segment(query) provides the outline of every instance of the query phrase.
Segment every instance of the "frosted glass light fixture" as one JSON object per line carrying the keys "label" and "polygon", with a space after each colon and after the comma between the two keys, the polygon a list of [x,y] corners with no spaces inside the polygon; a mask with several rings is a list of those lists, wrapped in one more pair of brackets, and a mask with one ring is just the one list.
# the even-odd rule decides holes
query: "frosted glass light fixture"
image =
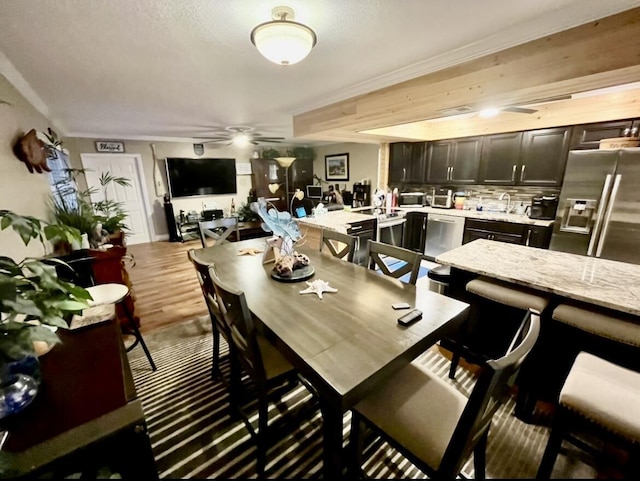
{"label": "frosted glass light fixture", "polygon": [[317,38],[315,32],[306,25],[293,21],[295,17],[294,11],[290,7],[280,6],[272,10],[272,21],[263,23],[255,27],[250,34],[251,41],[265,58],[277,64],[285,66],[297,63],[305,58],[316,44]]}

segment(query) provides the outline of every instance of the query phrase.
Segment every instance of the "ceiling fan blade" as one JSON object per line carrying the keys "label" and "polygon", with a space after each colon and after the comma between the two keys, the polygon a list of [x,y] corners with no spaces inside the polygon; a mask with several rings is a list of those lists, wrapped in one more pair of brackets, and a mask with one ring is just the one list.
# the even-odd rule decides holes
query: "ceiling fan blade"
{"label": "ceiling fan blade", "polygon": [[258,140],[266,141],[273,140],[284,140],[284,137],[272,137],[258,136],[254,136],[253,139]]}
{"label": "ceiling fan blade", "polygon": [[537,109],[533,109],[521,107],[506,107],[501,109],[501,110],[509,112],[517,113],[532,114],[537,112],[538,110]]}

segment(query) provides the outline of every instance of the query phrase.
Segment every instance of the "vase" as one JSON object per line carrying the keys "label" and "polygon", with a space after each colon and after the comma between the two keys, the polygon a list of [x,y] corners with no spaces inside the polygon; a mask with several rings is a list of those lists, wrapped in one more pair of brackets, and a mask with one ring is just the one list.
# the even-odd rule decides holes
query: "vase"
{"label": "vase", "polygon": [[29,405],[37,395],[38,388],[38,384],[32,377],[22,374],[12,374],[0,378],[0,420],[14,414],[17,414]]}

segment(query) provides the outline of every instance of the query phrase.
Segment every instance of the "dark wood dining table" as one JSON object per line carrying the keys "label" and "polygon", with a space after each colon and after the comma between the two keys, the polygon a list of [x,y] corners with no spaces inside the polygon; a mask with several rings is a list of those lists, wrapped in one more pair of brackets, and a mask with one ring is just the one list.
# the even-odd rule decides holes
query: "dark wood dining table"
{"label": "dark wood dining table", "polygon": [[[299,294],[307,285],[303,282],[280,282],[271,277],[273,263],[263,264],[261,255],[239,255],[239,251],[249,248],[264,249],[265,239],[254,239],[195,250],[196,256],[205,262],[214,264],[221,279],[245,293],[250,310],[262,325],[266,334],[318,392],[323,419],[323,477],[328,480],[344,476],[343,414],[397,371],[455,329],[468,315],[469,305],[421,287],[410,285],[355,264],[325,255],[302,245],[297,250],[310,258],[315,274],[311,281],[320,279],[337,289],[336,293],[324,293],[321,300],[315,293]],[[394,310],[391,304],[405,302],[423,311],[423,318],[408,326],[402,326],[396,321],[407,310]]]}

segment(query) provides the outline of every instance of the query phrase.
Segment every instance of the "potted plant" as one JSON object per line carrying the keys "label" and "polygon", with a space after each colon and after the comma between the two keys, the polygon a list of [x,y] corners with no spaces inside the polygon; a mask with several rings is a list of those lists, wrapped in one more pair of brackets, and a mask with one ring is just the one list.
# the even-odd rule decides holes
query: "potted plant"
{"label": "potted plant", "polygon": [[[39,372],[36,354],[37,343],[55,344],[60,340],[48,326],[56,328],[68,328],[67,320],[71,315],[89,307],[88,301],[91,297],[85,289],[59,279],[52,264],[63,263],[55,258],[48,259],[48,263],[38,259],[28,258],[18,262],[9,257],[0,255],[0,377],[3,387],[8,379],[26,375],[30,379],[39,380]],[[19,215],[7,210],[0,210],[0,231],[11,227],[27,246],[34,238],[41,242],[46,253],[46,240],[64,238],[71,240],[80,238],[80,231],[64,225],[50,224],[33,217]],[[0,417],[6,414],[7,406],[0,406]]]}
{"label": "potted plant", "polygon": [[129,178],[113,176],[110,172],[103,172],[100,177],[99,181],[103,194],[103,200],[93,203],[94,210],[97,214],[101,224],[101,228],[109,234],[112,243],[122,245],[123,241],[124,232],[129,229],[125,222],[128,216],[123,203],[110,199],[108,193],[108,188],[112,183],[124,187],[132,187]]}

